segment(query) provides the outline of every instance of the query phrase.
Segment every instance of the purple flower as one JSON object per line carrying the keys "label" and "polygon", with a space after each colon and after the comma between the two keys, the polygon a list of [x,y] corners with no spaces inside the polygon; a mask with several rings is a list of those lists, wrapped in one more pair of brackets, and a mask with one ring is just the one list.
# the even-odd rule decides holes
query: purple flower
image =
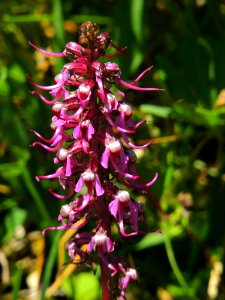
{"label": "purple flower", "polygon": [[124,272],[125,276],[119,281],[119,285],[121,289],[120,300],[124,300],[125,298],[125,291],[127,287],[130,283],[138,280],[138,276],[137,271],[133,268],[129,268],[125,271],[124,269]]}
{"label": "purple flower", "polygon": [[[158,174],[148,183],[143,183],[135,168],[136,157],[132,149],[146,148],[150,143],[140,146],[135,145],[131,142],[130,138],[145,121],[144,119],[135,125],[132,119],[133,112],[131,106],[125,103],[126,97],[125,92],[120,90],[121,86],[135,90],[148,92],[159,90],[155,88],[140,88],[136,84],[151,68],[147,68],[133,81],[129,83],[123,81],[121,71],[118,65],[113,62],[103,62],[102,58],[112,58],[126,49],[118,49],[111,41],[110,36],[107,32],[99,34],[98,26],[91,22],[84,22],[80,28],[81,34],[77,42],[71,42],[67,43],[63,52],[59,53],[48,52],[30,43],[32,47],[44,54],[55,57],[66,57],[69,61],[63,67],[60,73],[56,76],[52,85],[44,86],[31,82],[38,89],[48,91],[54,99],[48,100],[38,90],[30,93],[36,95],[46,104],[52,106],[52,122],[50,126],[53,132],[52,137],[46,138],[34,131],[34,134],[42,141],[34,142],[32,146],[38,145],[55,154],[53,161],[59,167],[52,174],[36,176],[36,180],[47,179],[56,179],[65,193],[61,195],[51,190],[50,193],[59,199],[73,198],[71,202],[62,205],[58,218],[61,225],[44,229],[43,234],[49,230],[83,229],[91,218],[96,221],[94,227],[89,231],[81,231],[69,240],[67,248],[71,263],[79,256],[79,263],[83,262],[88,256],[90,260],[96,260],[92,253],[97,251],[102,271],[102,277],[103,293],[107,293],[110,280],[117,274],[121,276],[118,285],[121,291],[120,300],[125,299],[125,291],[130,282],[136,281],[138,277],[136,270],[132,268],[122,259],[115,255],[114,250],[116,243],[111,236],[111,225],[117,223],[123,237],[127,238],[134,235],[146,233],[139,229],[138,222],[143,219],[143,205],[135,201],[126,190],[119,189],[113,179],[119,180],[121,184],[144,192],[156,181]],[[105,53],[110,46],[116,49],[116,53],[110,54]],[[104,275],[106,267],[108,271]]]}
{"label": "purple flower", "polygon": [[98,231],[92,237],[89,244],[88,243],[87,252],[89,253],[93,251],[97,251],[95,250],[98,249],[98,252],[102,254],[109,253],[113,251],[114,251],[114,244],[111,239],[107,236],[107,231],[105,231],[101,226]]}
{"label": "purple flower", "polygon": [[86,184],[88,192],[87,191],[87,196],[88,194],[90,198],[91,197],[93,188],[95,193],[98,196],[100,196],[104,194],[104,190],[101,184],[101,182],[99,178],[99,175],[95,173],[90,169],[87,169],[86,171],[81,174],[79,179],[76,185],[75,190],[77,193],[81,191],[84,185],[85,184]]}

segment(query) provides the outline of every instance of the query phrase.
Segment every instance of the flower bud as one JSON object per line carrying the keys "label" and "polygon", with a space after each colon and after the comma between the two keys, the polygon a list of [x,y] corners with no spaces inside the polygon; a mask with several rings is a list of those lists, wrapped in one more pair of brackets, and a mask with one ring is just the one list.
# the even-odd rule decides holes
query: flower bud
{"label": "flower bud", "polygon": [[130,197],[129,193],[127,191],[121,190],[117,193],[117,198],[118,198],[120,202],[125,203],[129,202],[131,200]]}
{"label": "flower bud", "polygon": [[70,42],[66,44],[66,49],[65,47],[64,54],[65,52],[66,56],[70,56],[74,55],[76,58],[76,56],[78,57],[82,56],[82,55],[85,51],[85,49],[81,46],[75,42]]}
{"label": "flower bud", "polygon": [[89,169],[88,169],[83,173],[82,174],[83,180],[86,182],[93,182],[95,178],[95,174]]}
{"label": "flower bud", "polygon": [[66,148],[61,148],[57,153],[56,155],[57,157],[60,161],[64,161],[68,155],[69,154],[69,150],[65,149]]}
{"label": "flower bud", "polygon": [[65,105],[61,102],[58,102],[54,103],[54,105],[52,107],[53,114],[54,113],[56,114],[59,113],[64,106]]}
{"label": "flower bud", "polygon": [[104,64],[104,68],[103,71],[105,79],[111,82],[113,82],[119,80],[121,76],[121,72],[119,66],[117,64],[109,62],[108,62]]}
{"label": "flower bud", "polygon": [[105,244],[107,240],[107,236],[105,231],[101,230],[100,230],[94,235],[93,239],[95,246],[101,246]]}
{"label": "flower bud", "polygon": [[122,148],[121,144],[118,140],[114,139],[113,139],[107,143],[106,146],[107,147],[108,147],[111,153],[118,153],[120,152]]}
{"label": "flower bud", "polygon": [[130,106],[126,104],[121,104],[120,107],[121,112],[123,112],[124,113],[126,117],[131,117],[133,112],[132,113],[132,109],[131,106]]}
{"label": "flower bud", "polygon": [[66,204],[62,206],[60,210],[60,215],[64,218],[68,218],[69,215],[72,211],[71,206],[68,204]]}

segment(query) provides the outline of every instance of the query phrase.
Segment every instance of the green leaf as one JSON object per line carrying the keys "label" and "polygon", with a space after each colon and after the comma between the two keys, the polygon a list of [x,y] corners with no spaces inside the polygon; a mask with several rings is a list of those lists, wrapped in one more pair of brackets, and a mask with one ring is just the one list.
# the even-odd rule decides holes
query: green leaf
{"label": "green leaf", "polygon": [[23,224],[27,216],[27,211],[19,208],[17,207],[13,207],[15,208],[12,208],[10,213],[8,213],[4,220],[5,225],[6,229],[6,233],[3,240],[4,240],[4,243],[10,240],[10,239],[14,234],[16,229],[19,225]]}
{"label": "green leaf", "polygon": [[152,233],[147,235],[135,246],[135,250],[138,251],[144,250],[144,249],[153,247],[159,245],[163,244],[164,243],[164,239],[163,235],[162,235],[158,233]]}
{"label": "green leaf", "polygon": [[14,80],[19,83],[25,83],[27,79],[26,78],[25,73],[21,66],[18,64],[13,64],[11,68],[9,70],[9,77],[10,77]]}
{"label": "green leaf", "polygon": [[143,20],[144,2],[145,2],[144,0],[140,0],[136,1],[137,0],[131,0],[131,24],[134,35],[137,41],[137,42],[142,43],[143,39]]}
{"label": "green leaf", "polygon": [[[164,243],[164,236],[163,231],[161,235],[161,233],[154,232],[156,233],[151,233],[143,237],[141,241],[135,246],[135,250],[138,251],[153,247],[160,245]],[[182,232],[182,228],[179,226],[174,227],[170,228],[169,234],[171,239],[181,236]]]}
{"label": "green leaf", "polygon": [[141,112],[146,113],[152,114],[159,117],[165,118],[169,118],[172,112],[172,109],[169,107],[163,107],[154,105],[146,104],[142,104],[144,105],[140,105],[140,108]]}
{"label": "green leaf", "polygon": [[74,281],[75,296],[74,299],[79,300],[84,300],[82,299],[89,300],[95,300],[99,299],[100,294],[99,296],[100,285],[98,280],[94,274],[86,272],[83,272],[75,276]]}
{"label": "green leaf", "polygon": [[0,167],[0,174],[3,178],[10,179],[14,178],[22,174],[23,172],[23,166],[21,164],[14,162],[16,163],[9,163],[1,164]]}

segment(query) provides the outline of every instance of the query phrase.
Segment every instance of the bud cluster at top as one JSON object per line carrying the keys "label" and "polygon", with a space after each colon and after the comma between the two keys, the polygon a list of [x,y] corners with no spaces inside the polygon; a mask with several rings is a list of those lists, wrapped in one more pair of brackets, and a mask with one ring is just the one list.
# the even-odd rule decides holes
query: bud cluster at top
{"label": "bud cluster at top", "polygon": [[[48,100],[38,91],[31,91],[48,105],[51,105],[53,114],[51,126],[53,133],[51,139],[46,139],[38,133],[34,132],[41,141],[35,142],[31,146],[38,145],[51,152],[55,153],[54,162],[58,167],[54,174],[37,176],[36,180],[47,179],[58,179],[64,195],[49,190],[57,199],[71,199],[61,207],[58,220],[62,224],[57,227],[43,229],[44,233],[49,230],[64,230],[69,229],[80,230],[69,241],[67,246],[69,257],[73,263],[75,255],[80,257],[80,262],[89,259],[94,259],[92,253],[97,251],[99,261],[108,267],[112,276],[119,275],[120,300],[125,299],[125,291],[129,283],[137,280],[138,276],[135,269],[114,254],[115,242],[111,236],[111,225],[117,222],[120,233],[125,238],[142,233],[138,226],[138,221],[143,217],[143,205],[132,198],[128,191],[117,186],[116,181],[120,181],[125,186],[137,189],[144,190],[151,186],[157,178],[157,173],[149,183],[142,184],[135,168],[136,157],[132,149],[146,148],[150,143],[140,146],[135,145],[130,141],[131,136],[144,121],[134,124],[132,117],[132,108],[126,102],[126,96],[119,86],[141,91],[147,91],[158,90],[154,88],[140,88],[136,84],[151,68],[147,69],[129,84],[121,79],[121,71],[118,65],[112,62],[102,62],[124,51],[124,49],[118,49],[112,44],[109,33],[100,33],[97,25],[91,22],[85,22],[80,27],[80,36],[77,42],[71,42],[67,43],[64,51],[60,53],[52,53],[39,48],[31,43],[32,47],[46,55],[67,58],[68,62],[63,67],[60,73],[55,78],[54,84],[50,86],[43,86],[33,83],[38,90],[48,90],[53,99]],[[95,220],[95,227],[90,230],[85,230],[85,226],[91,218]],[[117,49],[113,55],[106,54],[107,49],[111,46]]]}

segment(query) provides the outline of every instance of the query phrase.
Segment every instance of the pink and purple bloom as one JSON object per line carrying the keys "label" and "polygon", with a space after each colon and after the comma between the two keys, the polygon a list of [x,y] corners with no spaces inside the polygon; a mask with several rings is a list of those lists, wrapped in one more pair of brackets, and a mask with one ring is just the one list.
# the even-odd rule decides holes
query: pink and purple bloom
{"label": "pink and purple bloom", "polygon": [[[145,233],[139,229],[138,223],[143,216],[143,205],[133,199],[128,191],[119,189],[117,185],[117,180],[131,188],[146,190],[157,180],[157,173],[149,183],[140,183],[140,178],[135,167],[136,157],[132,149],[146,148],[150,143],[140,146],[134,145],[130,139],[140,125],[145,124],[144,120],[135,125],[132,119],[132,107],[125,102],[125,92],[119,89],[126,88],[146,92],[159,90],[155,88],[140,88],[136,84],[151,68],[147,69],[132,82],[128,83],[121,79],[121,71],[118,65],[112,62],[101,62],[124,51],[126,49],[117,49],[111,41],[109,33],[99,33],[98,26],[91,22],[81,24],[78,43],[72,42],[67,43],[64,51],[60,53],[52,53],[39,48],[31,43],[32,47],[46,55],[56,57],[65,57],[69,61],[55,78],[53,86],[42,86],[32,82],[37,89],[48,91],[52,97],[50,101],[37,91],[30,92],[38,97],[46,104],[52,106],[53,116],[51,126],[53,134],[48,140],[38,133],[34,132],[41,141],[32,143],[32,147],[38,145],[51,152],[55,152],[54,164],[58,165],[57,169],[54,174],[36,176],[36,180],[49,179],[57,179],[62,189],[66,194],[58,194],[50,189],[50,191],[57,199],[74,199],[70,202],[62,205],[58,218],[61,225],[44,229],[43,233],[49,230],[61,230],[74,229],[79,231],[68,243],[67,249],[72,262],[77,253],[82,261],[86,255],[95,260],[92,252],[97,252],[102,270],[102,284],[105,292],[108,288],[108,294],[112,295],[109,282],[117,274],[121,300],[125,299],[125,291],[130,282],[137,281],[138,277],[137,271],[122,259],[115,255],[114,250],[116,243],[111,236],[111,225],[116,222],[123,238]],[[95,227],[90,231],[84,230],[85,226],[92,217],[95,221]],[[110,46],[116,48],[115,54],[105,54]],[[108,268],[108,276],[104,274],[105,267]],[[86,251],[81,247],[87,244]]]}

